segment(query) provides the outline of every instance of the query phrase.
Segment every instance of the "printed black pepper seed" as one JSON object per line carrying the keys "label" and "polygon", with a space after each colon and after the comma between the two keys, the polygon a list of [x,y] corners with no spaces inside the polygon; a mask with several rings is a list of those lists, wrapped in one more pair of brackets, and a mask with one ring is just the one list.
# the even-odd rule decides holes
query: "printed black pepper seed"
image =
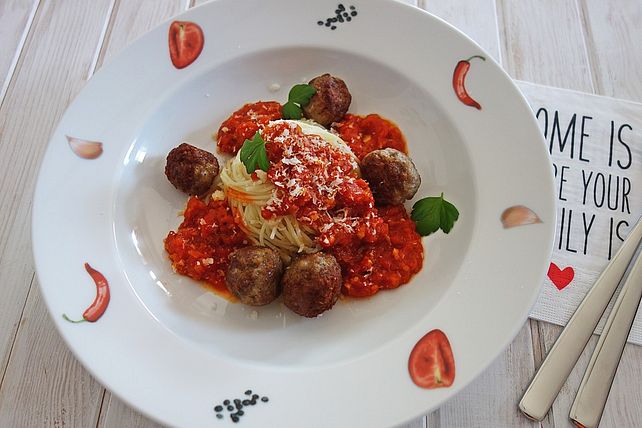
{"label": "printed black pepper seed", "polygon": [[259,395],[257,394],[253,394],[251,398],[254,399],[260,398],[259,397]]}
{"label": "printed black pepper seed", "polygon": [[353,17],[357,16],[357,12],[356,11],[352,11],[354,12],[351,12],[351,16]]}
{"label": "printed black pepper seed", "polygon": [[226,406],[230,404],[230,400],[224,400],[223,405],[224,405]]}
{"label": "printed black pepper seed", "polygon": [[317,24],[320,25],[320,26],[324,24],[323,21],[318,21]]}
{"label": "printed black pepper seed", "polygon": [[351,5],[350,8],[350,10],[354,10],[357,8],[353,5]]}
{"label": "printed black pepper seed", "polygon": [[348,16],[347,18],[346,16],[346,21],[349,22],[353,19],[352,18]]}
{"label": "printed black pepper seed", "polygon": [[332,23],[337,22],[337,18],[331,18],[331,21]]}
{"label": "printed black pepper seed", "polygon": [[341,23],[345,22],[344,21],[343,17],[339,16],[338,18],[338,22]]}
{"label": "printed black pepper seed", "polygon": [[340,9],[336,9],[335,12],[335,14],[339,15],[341,12],[341,10]]}
{"label": "printed black pepper seed", "polygon": [[239,417],[235,415],[231,415],[231,418],[234,423],[240,422],[239,421]]}
{"label": "printed black pepper seed", "polygon": [[256,401],[257,400],[253,399],[250,401],[250,405],[256,405]]}
{"label": "printed black pepper seed", "polygon": [[345,12],[342,14],[344,18],[345,18],[349,16],[349,13],[347,12]]}
{"label": "printed black pepper seed", "polygon": [[244,415],[244,411],[243,410],[239,410],[237,413],[238,416],[242,416]]}
{"label": "printed black pepper seed", "polygon": [[331,23],[330,22],[326,22],[325,25],[326,27],[330,27],[331,25]]}
{"label": "printed black pepper seed", "polygon": [[235,399],[233,400],[235,404],[240,403],[241,403],[241,400],[239,399]]}
{"label": "printed black pepper seed", "polygon": [[217,413],[216,416],[218,419],[222,419],[223,417],[224,416],[220,413]]}
{"label": "printed black pepper seed", "polygon": [[268,402],[269,400],[270,399],[266,396],[262,396],[264,397],[261,397],[261,401],[264,402]]}
{"label": "printed black pepper seed", "polygon": [[246,390],[244,394],[246,395],[250,395],[252,394],[252,390],[248,389],[250,390]]}
{"label": "printed black pepper seed", "polygon": [[234,410],[234,406],[230,405],[228,405],[227,408],[228,411],[232,411]]}
{"label": "printed black pepper seed", "polygon": [[218,405],[214,407],[214,410],[217,412],[219,412],[223,410],[223,406],[219,405]]}
{"label": "printed black pepper seed", "polygon": [[333,25],[332,27],[331,25],[331,30],[335,30],[337,27]]}
{"label": "printed black pepper seed", "polygon": [[241,403],[237,403],[239,404],[236,404],[236,409],[239,410],[243,408],[243,405]]}
{"label": "printed black pepper seed", "polygon": [[246,406],[250,404],[250,400],[246,400],[248,399],[244,400],[243,399],[242,404]]}

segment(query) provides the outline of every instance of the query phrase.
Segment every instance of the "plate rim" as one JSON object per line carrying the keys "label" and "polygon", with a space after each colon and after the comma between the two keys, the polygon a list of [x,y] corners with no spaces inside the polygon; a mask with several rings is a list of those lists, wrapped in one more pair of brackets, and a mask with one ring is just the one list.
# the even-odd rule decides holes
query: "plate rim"
{"label": "plate rim", "polygon": [[[50,315],[55,319],[55,313],[50,301],[46,296],[44,281],[36,254],[37,248],[35,231],[37,218],[36,209],[40,204],[36,197],[31,215],[32,239],[32,249],[36,270],[39,280],[39,285]],[[58,319],[54,324],[68,347],[79,362],[96,378],[103,384],[111,384],[106,378],[96,371],[93,366],[87,362],[79,350],[74,347],[70,337]],[[208,8],[225,1],[220,0],[203,4],[175,16],[161,23],[131,43],[126,49],[137,43],[147,35],[168,25],[172,21],[188,15],[196,14],[202,9]],[[453,31],[463,37],[470,43],[477,47],[480,52],[485,52],[479,45],[456,28],[440,18],[433,15],[428,12],[407,4],[389,0],[384,3],[392,3],[403,8],[412,9],[413,13],[425,14],[448,27],[449,31]],[[485,364],[472,379],[476,378],[483,371],[487,368],[514,339],[528,317],[528,311],[523,317],[522,322],[518,325],[513,326],[511,336],[505,339],[502,348],[496,352],[495,358],[488,360]],[[42,166],[45,162],[53,145],[53,135],[58,134],[60,125],[67,115],[66,111],[65,114],[54,132],[48,144],[46,152],[38,172],[37,182],[34,194],[38,196],[41,183],[43,170]],[[521,103],[528,106],[528,102],[522,93],[507,73],[486,53],[488,60],[496,66],[503,74],[503,78],[509,81],[521,99]],[[532,293],[529,305],[531,309],[535,304],[541,289],[546,271],[547,265],[542,265],[540,271],[540,284],[536,293]],[[166,422],[144,408],[129,400],[123,400],[152,419],[162,423]],[[554,243],[554,229],[552,225],[549,229],[549,235],[553,234],[550,238],[548,252],[545,258],[550,258]],[[120,54],[112,59],[111,63],[106,65],[99,70],[99,74],[108,74],[111,65],[123,54]],[[446,399],[438,400],[432,407],[428,408],[426,412],[442,405],[457,394],[450,394]],[[549,188],[552,188],[553,181],[552,166],[549,162]],[[77,99],[87,86],[91,85],[91,80],[70,104],[69,108],[76,103]],[[109,389],[118,396],[122,396],[115,387]],[[537,127],[535,117],[531,114],[531,123]],[[550,223],[554,224],[556,213],[553,209],[553,216]],[[406,421],[414,418],[418,415],[412,415]],[[551,200],[554,194],[550,193]]]}

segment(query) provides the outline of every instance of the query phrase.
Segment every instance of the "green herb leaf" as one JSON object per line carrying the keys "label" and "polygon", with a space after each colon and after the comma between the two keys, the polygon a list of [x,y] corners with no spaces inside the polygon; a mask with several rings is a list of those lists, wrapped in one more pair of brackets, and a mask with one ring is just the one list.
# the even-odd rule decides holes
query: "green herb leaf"
{"label": "green herb leaf", "polygon": [[285,119],[301,119],[302,115],[302,107],[307,105],[309,103],[310,99],[316,92],[316,88],[308,84],[297,84],[290,89],[288,96],[288,100],[282,107],[282,114]]}
{"label": "green herb leaf", "polygon": [[298,84],[293,86],[288,95],[288,102],[292,102],[300,105],[301,107],[307,105],[309,102],[311,97],[316,93],[316,89],[314,86],[307,84]]}
{"label": "green herb leaf", "polygon": [[455,206],[449,202],[445,200],[442,193],[440,197],[426,197],[416,202],[413,206],[411,214],[411,219],[415,222],[417,232],[422,236],[427,236],[435,232],[440,229],[445,233],[449,233],[452,229],[459,216],[459,212]]}
{"label": "green herb leaf", "polygon": [[302,111],[301,107],[294,103],[289,101],[282,106],[282,114],[284,119],[301,119],[302,115]]}
{"label": "green herb leaf", "polygon": [[267,172],[269,165],[269,161],[265,146],[266,142],[262,138],[258,130],[252,139],[253,140],[245,140],[240,150],[240,159],[245,166],[248,173],[252,173],[258,168]]}

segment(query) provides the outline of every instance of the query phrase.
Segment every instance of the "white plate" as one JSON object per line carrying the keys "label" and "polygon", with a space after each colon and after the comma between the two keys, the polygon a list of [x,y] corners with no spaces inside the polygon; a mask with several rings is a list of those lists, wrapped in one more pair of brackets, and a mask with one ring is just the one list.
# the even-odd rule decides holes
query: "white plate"
{"label": "white plate", "polygon": [[[52,137],[38,178],[33,217],[33,248],[42,291],[56,326],[78,359],[112,392],[154,419],[173,425],[196,427],[232,424],[229,415],[219,421],[212,407],[226,398],[241,397],[247,388],[271,400],[246,409],[243,426],[387,426],[407,421],[435,408],[466,386],[505,348],[519,330],[537,296],[548,263],[554,232],[553,178],[546,148],[528,105],[510,79],[475,43],[442,21],[415,8],[385,0],[344,2],[346,9],[354,5],[358,15],[332,29],[316,23],[334,15],[338,1],[300,2],[296,0],[220,0],[189,10],[176,19],[200,24],[206,41],[201,55],[188,68],[176,69],[168,58],[168,21],[134,43],[93,78],[69,108]],[[274,99],[284,103],[290,86],[326,71],[345,79],[353,95],[352,113],[376,112],[396,122],[404,133],[423,180],[417,198],[442,193],[459,208],[460,218],[449,236],[440,232],[424,239],[425,265],[409,284],[365,300],[344,300],[321,318],[309,320],[294,315],[277,303],[257,309],[231,304],[172,271],[161,242],[168,231],[178,226],[186,198],[169,184],[162,173],[167,152],[183,140],[214,152],[211,135],[230,113],[246,102]],[[448,336],[457,366],[453,386],[424,390],[413,383],[408,372],[408,355],[422,335],[437,328]],[[81,314],[96,292],[82,264],[86,261],[105,275],[111,286],[111,301],[104,316],[94,323],[70,324],[60,314]],[[479,110],[460,102],[453,89],[453,71],[459,60],[483,54],[487,61],[472,60],[466,83],[470,93],[483,107]],[[526,206],[539,216],[541,223],[505,229],[499,217],[510,206]],[[66,136],[103,142],[103,154],[94,160],[82,159],[71,151]],[[268,90],[273,83],[281,84],[278,93]]]}

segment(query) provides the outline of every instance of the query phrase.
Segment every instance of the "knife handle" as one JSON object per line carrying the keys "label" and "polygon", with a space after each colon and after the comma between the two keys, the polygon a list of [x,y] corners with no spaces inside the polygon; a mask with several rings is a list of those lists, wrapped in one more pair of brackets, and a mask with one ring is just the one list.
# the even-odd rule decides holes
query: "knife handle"
{"label": "knife handle", "polygon": [[604,328],[585,373],[570,411],[570,418],[580,426],[588,428],[596,428],[599,424],[626,342],[634,321],[642,295],[642,255],[638,255],[636,260],[607,320]]}
{"label": "knife handle", "polygon": [[546,416],[552,404],[577,361],[599,322],[642,238],[642,217],[633,229],[619,250],[580,304],[543,362],[523,396],[519,404],[520,410],[529,418],[540,421]]}

